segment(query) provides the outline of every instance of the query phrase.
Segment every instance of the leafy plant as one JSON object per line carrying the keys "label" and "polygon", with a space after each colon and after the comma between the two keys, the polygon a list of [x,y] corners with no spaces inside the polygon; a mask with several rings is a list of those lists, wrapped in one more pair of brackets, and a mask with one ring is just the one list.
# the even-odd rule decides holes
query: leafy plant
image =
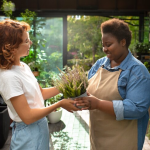
{"label": "leafy plant", "polygon": [[[43,71],[39,73],[41,74],[37,77],[37,81],[38,80],[41,87],[44,88],[53,87],[54,85],[53,86],[53,81],[57,79],[58,78],[58,74],[56,72],[52,71],[47,72]],[[45,107],[55,103],[59,101],[59,100],[63,98],[63,96],[61,93],[44,101],[45,105]],[[57,109],[55,110],[57,110],[61,109],[59,108]]]}
{"label": "leafy plant", "polygon": [[[45,106],[48,106],[53,104],[56,103],[62,99],[62,94],[61,93],[57,95],[46,100]],[[60,110],[60,108],[57,108],[56,111]]]}
{"label": "leafy plant", "polygon": [[15,10],[15,4],[13,2],[5,0],[3,0],[3,2],[1,8],[1,9],[7,17],[13,18],[12,13],[13,15],[13,11]]}
{"label": "leafy plant", "polygon": [[102,22],[106,20],[106,18],[105,17],[97,16],[84,16],[82,15],[80,19],[76,19],[76,17],[75,16],[71,16],[67,18],[68,24],[68,42],[67,51],[72,51],[82,53],[82,55],[83,55],[88,58],[92,58],[92,63],[94,64],[96,60],[95,57],[96,54],[99,54],[100,51],[102,51],[101,38],[100,26]]}
{"label": "leafy plant", "polygon": [[147,62],[144,62],[145,67],[149,70],[147,71],[150,71],[150,63],[146,61]]}
{"label": "leafy plant", "polygon": [[146,53],[149,53],[150,45],[149,43],[137,43],[135,46],[135,51],[138,53],[144,53],[142,54]]}
{"label": "leafy plant", "polygon": [[53,97],[48,99],[47,101],[47,105],[51,105],[61,100],[62,96],[61,92],[60,94],[57,95]]}
{"label": "leafy plant", "polygon": [[27,64],[29,65],[29,66],[32,71],[41,71],[42,69],[42,67],[40,63],[38,62],[33,61]]}
{"label": "leafy plant", "polygon": [[[29,55],[23,58],[22,57],[22,61],[23,61],[28,64],[29,63],[33,63],[31,62],[35,61],[35,65],[38,66],[31,69],[37,68],[42,65],[42,62],[37,62],[40,60],[39,57],[40,50],[39,49],[43,47],[45,47],[46,40],[44,39],[43,38],[41,31],[42,27],[43,29],[43,23],[44,25],[43,21],[41,24],[40,20],[41,21],[37,16],[37,14],[33,11],[31,11],[27,9],[26,8],[25,12],[23,12],[20,14],[22,18],[21,20],[26,22],[30,24],[31,28],[30,33],[29,31],[30,38],[33,43],[31,48],[30,51]],[[39,68],[42,69],[42,67]]]}
{"label": "leafy plant", "polygon": [[21,58],[21,60],[27,64],[32,63],[30,62],[34,61],[34,51],[30,50],[29,53],[29,55],[25,57]]}
{"label": "leafy plant", "polygon": [[41,87],[43,88],[47,87],[51,87],[54,86],[53,81],[57,79],[58,78],[58,74],[56,72],[52,71],[46,72],[48,71],[43,71],[39,74],[41,75],[37,77],[37,78],[39,82]]}
{"label": "leafy plant", "polygon": [[92,64],[92,59],[68,59],[67,62],[67,66],[71,67],[77,64],[78,65],[82,66],[83,67],[85,71],[87,71],[91,68]]}
{"label": "leafy plant", "polygon": [[26,8],[25,12],[23,12],[20,14],[23,20],[23,21],[28,22],[31,26],[33,23],[33,21],[37,15],[34,11],[31,11],[27,9]]}
{"label": "leafy plant", "polygon": [[58,68],[61,73],[59,75],[59,79],[56,79],[54,82],[55,87],[63,94],[64,98],[71,98],[79,96],[87,91],[86,90],[86,89],[88,85],[88,80],[87,75],[83,68],[84,67],[77,66],[73,66],[71,70],[71,68],[66,66],[65,71],[62,71]]}

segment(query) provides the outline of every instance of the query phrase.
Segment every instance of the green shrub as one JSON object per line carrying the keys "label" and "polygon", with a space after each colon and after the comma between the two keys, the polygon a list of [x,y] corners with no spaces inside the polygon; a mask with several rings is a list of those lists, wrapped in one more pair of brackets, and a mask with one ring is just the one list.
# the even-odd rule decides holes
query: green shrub
{"label": "green shrub", "polygon": [[72,66],[77,65],[82,66],[83,67],[85,71],[87,71],[91,68],[92,64],[92,59],[71,59],[67,60],[67,66],[71,67],[72,69]]}
{"label": "green shrub", "polygon": [[149,43],[137,43],[135,46],[135,52],[140,53],[149,53],[150,45]]}

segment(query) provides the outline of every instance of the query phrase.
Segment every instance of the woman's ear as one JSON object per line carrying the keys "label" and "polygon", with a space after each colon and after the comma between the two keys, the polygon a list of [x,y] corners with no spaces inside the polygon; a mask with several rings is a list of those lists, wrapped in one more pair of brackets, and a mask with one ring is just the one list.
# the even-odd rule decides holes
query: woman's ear
{"label": "woman's ear", "polygon": [[15,57],[16,52],[17,54],[17,49],[15,47],[12,51],[12,52]]}
{"label": "woman's ear", "polygon": [[122,39],[121,42],[122,46],[124,47],[126,44],[126,39]]}

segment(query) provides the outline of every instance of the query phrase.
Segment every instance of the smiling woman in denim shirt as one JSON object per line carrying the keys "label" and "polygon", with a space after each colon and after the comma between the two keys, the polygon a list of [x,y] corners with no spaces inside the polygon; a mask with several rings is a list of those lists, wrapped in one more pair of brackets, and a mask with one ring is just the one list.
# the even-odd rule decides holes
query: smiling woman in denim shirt
{"label": "smiling woman in denim shirt", "polygon": [[150,105],[150,76],[148,71],[143,64],[132,55],[128,48],[130,44],[131,40],[131,31],[130,31],[127,23],[118,19],[111,19],[101,24],[103,50],[107,56],[100,59],[94,64],[90,70],[88,75],[89,81],[89,85],[87,89],[89,96],[87,97],[77,99],[77,105],[83,105],[89,107],[90,113],[90,134],[91,150],[142,150],[149,118],[148,109]]}

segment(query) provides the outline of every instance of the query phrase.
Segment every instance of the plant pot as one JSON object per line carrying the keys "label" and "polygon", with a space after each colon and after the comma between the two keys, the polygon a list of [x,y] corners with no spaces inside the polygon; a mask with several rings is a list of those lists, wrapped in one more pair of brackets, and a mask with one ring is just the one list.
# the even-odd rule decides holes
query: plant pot
{"label": "plant pot", "polygon": [[[87,94],[87,92],[86,92],[81,95],[77,97],[72,98],[70,98],[74,100],[76,98],[89,96]],[[76,107],[82,109],[80,108],[84,108],[84,106],[76,106],[75,104]]]}
{"label": "plant pot", "polygon": [[33,71],[34,76],[39,76],[39,71]]}
{"label": "plant pot", "polygon": [[149,59],[148,60],[150,59],[150,55],[145,55],[145,59]]}
{"label": "plant pot", "polygon": [[7,106],[0,106],[0,147],[1,149],[4,145],[8,137],[10,126],[9,128],[10,124],[10,118],[9,118]]}
{"label": "plant pot", "polygon": [[62,109],[60,109],[60,110],[52,112],[49,114],[47,116],[50,123],[56,123],[60,121],[62,114]]}

